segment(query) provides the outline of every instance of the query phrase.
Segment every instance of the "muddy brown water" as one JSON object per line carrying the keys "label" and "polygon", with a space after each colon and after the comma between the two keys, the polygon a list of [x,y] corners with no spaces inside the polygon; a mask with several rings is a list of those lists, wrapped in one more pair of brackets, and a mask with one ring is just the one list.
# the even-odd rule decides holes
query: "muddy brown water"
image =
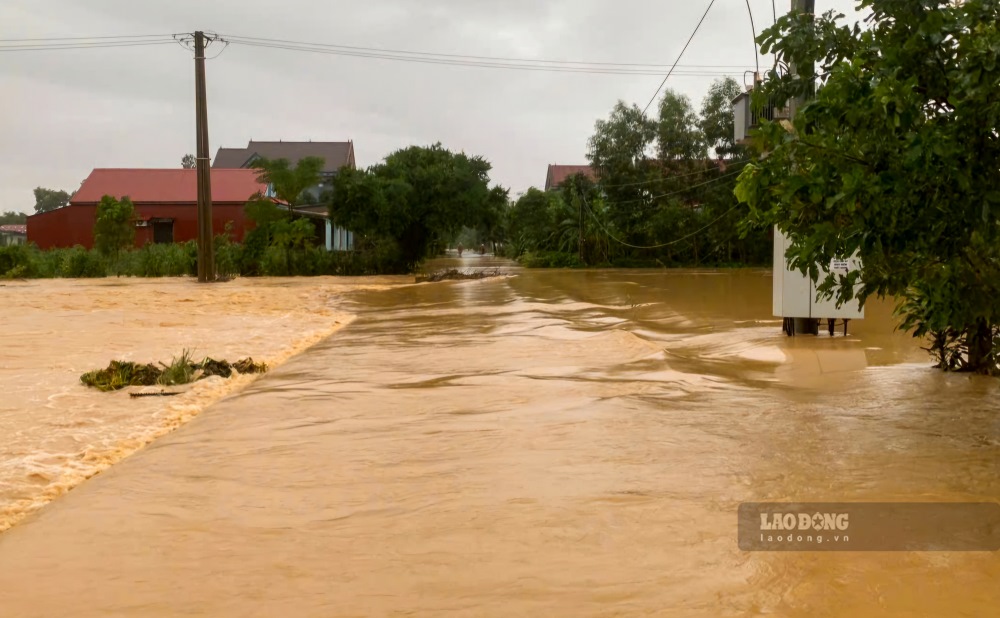
{"label": "muddy brown water", "polygon": [[353,294],[342,308],[358,315],[350,326],[0,536],[0,616],[747,616],[992,616],[1000,612],[1000,555],[989,553],[743,553],[736,546],[736,508],[748,501],[997,501],[1000,496],[1000,427],[996,381],[935,373],[917,343],[893,329],[890,305],[874,302],[847,337],[785,338],[770,313],[770,275],[765,272],[530,271],[508,278],[435,284]]}

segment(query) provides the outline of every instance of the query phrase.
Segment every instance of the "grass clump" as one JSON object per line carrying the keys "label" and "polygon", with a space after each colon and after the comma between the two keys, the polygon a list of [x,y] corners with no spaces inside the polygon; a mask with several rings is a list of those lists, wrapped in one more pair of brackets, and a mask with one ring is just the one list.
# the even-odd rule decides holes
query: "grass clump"
{"label": "grass clump", "polygon": [[195,381],[196,368],[191,359],[191,355],[188,350],[184,350],[180,356],[173,359],[169,365],[163,365],[163,370],[157,381],[160,385],[171,386],[188,384]]}
{"label": "grass clump", "polygon": [[180,356],[176,357],[168,364],[160,363],[160,368],[152,364],[142,364],[125,361],[111,361],[106,368],[85,373],[81,377],[81,381],[84,385],[95,388],[103,392],[117,391],[130,386],[174,386],[187,384],[213,376],[229,379],[234,373],[243,374],[261,374],[268,371],[268,366],[264,363],[255,363],[252,358],[247,358],[231,363],[225,360],[218,360],[207,358],[198,363],[193,362],[191,352],[184,350]]}
{"label": "grass clump", "polygon": [[107,368],[97,370],[86,373],[81,376],[82,383],[88,386],[96,388],[103,392],[115,391],[131,386],[141,386],[155,384],[160,379],[162,371],[152,364],[141,364],[124,361],[111,361]]}

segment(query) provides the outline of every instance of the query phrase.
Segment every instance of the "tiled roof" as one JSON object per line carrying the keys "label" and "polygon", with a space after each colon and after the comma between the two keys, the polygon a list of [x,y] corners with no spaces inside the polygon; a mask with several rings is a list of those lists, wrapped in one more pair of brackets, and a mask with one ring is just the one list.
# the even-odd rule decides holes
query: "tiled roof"
{"label": "tiled roof", "polygon": [[[127,196],[136,204],[143,203],[197,203],[197,173],[195,169],[178,169],[95,169],[71,199],[70,204],[98,203],[104,195],[110,195],[116,198]],[[244,203],[257,192],[265,192],[266,184],[257,181],[257,170],[222,169],[211,171],[212,198],[215,203]]]}
{"label": "tiled roof", "polygon": [[219,169],[248,167],[254,158],[261,157],[268,159],[287,159],[293,166],[302,158],[313,156],[323,158],[325,163],[323,171],[333,173],[344,167],[353,167],[353,142],[260,142],[251,140],[246,148],[220,148],[213,163],[213,168]]}
{"label": "tiled roof", "polygon": [[5,224],[0,226],[0,232],[8,233],[21,234],[27,234],[27,224]]}

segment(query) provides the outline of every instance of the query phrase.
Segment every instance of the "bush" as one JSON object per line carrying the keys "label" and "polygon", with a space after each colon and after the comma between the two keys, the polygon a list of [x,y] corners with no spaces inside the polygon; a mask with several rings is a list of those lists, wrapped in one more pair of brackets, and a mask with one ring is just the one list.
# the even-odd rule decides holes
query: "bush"
{"label": "bush", "polygon": [[191,241],[183,244],[148,244],[138,251],[129,252],[131,263],[128,268],[124,269],[122,274],[143,277],[175,277],[197,274],[197,243]]}
{"label": "bush", "polygon": [[28,277],[35,275],[32,270],[31,248],[25,245],[12,245],[14,246],[0,247],[0,278],[10,279]]}
{"label": "bush", "polygon": [[576,254],[546,251],[536,252],[526,253],[519,258],[519,262],[524,266],[528,268],[578,268],[586,266]]}
{"label": "bush", "polygon": [[100,278],[108,275],[108,263],[100,253],[78,246],[71,249],[66,249],[62,259],[61,268],[55,276],[74,278]]}

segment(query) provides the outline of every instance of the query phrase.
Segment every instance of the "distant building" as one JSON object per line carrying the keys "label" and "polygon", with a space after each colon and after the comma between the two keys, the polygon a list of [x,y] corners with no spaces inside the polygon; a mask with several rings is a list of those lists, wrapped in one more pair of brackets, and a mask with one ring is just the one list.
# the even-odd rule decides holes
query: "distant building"
{"label": "distant building", "polygon": [[0,226],[0,247],[25,244],[27,235],[27,226],[24,224],[5,224]]}
{"label": "distant building", "polygon": [[545,190],[549,191],[557,189],[562,185],[565,180],[577,174],[583,174],[590,179],[595,182],[597,181],[597,174],[595,169],[589,165],[558,165],[550,164],[548,169],[545,186]]}
{"label": "distant building", "polygon": [[[325,204],[323,209],[318,208],[321,196],[327,191],[332,189],[333,180],[341,169],[355,169],[356,165],[353,141],[341,142],[317,142],[255,141],[251,140],[246,148],[220,148],[217,152],[212,168],[217,169],[246,169],[251,167],[255,161],[262,158],[270,160],[285,159],[293,166],[305,157],[318,157],[324,160],[324,165],[321,175],[321,183],[306,190],[317,204],[296,207],[296,211],[307,209],[316,215],[321,211],[326,213]],[[348,250],[353,249],[354,234],[328,221],[326,225],[326,247],[331,250]]]}
{"label": "distant building", "polygon": [[[95,169],[71,198],[68,206],[27,217],[27,240],[43,249],[79,246],[92,248],[94,243],[93,232],[98,204],[106,194],[116,198],[129,197],[135,206],[136,214],[135,246],[140,247],[148,243],[173,243],[197,239],[197,174],[196,169]],[[244,215],[244,206],[253,195],[267,191],[267,186],[258,181],[256,170],[231,169],[216,169],[211,171],[213,229],[217,235],[224,230],[227,223],[232,223],[233,241],[241,241],[252,224]]]}

